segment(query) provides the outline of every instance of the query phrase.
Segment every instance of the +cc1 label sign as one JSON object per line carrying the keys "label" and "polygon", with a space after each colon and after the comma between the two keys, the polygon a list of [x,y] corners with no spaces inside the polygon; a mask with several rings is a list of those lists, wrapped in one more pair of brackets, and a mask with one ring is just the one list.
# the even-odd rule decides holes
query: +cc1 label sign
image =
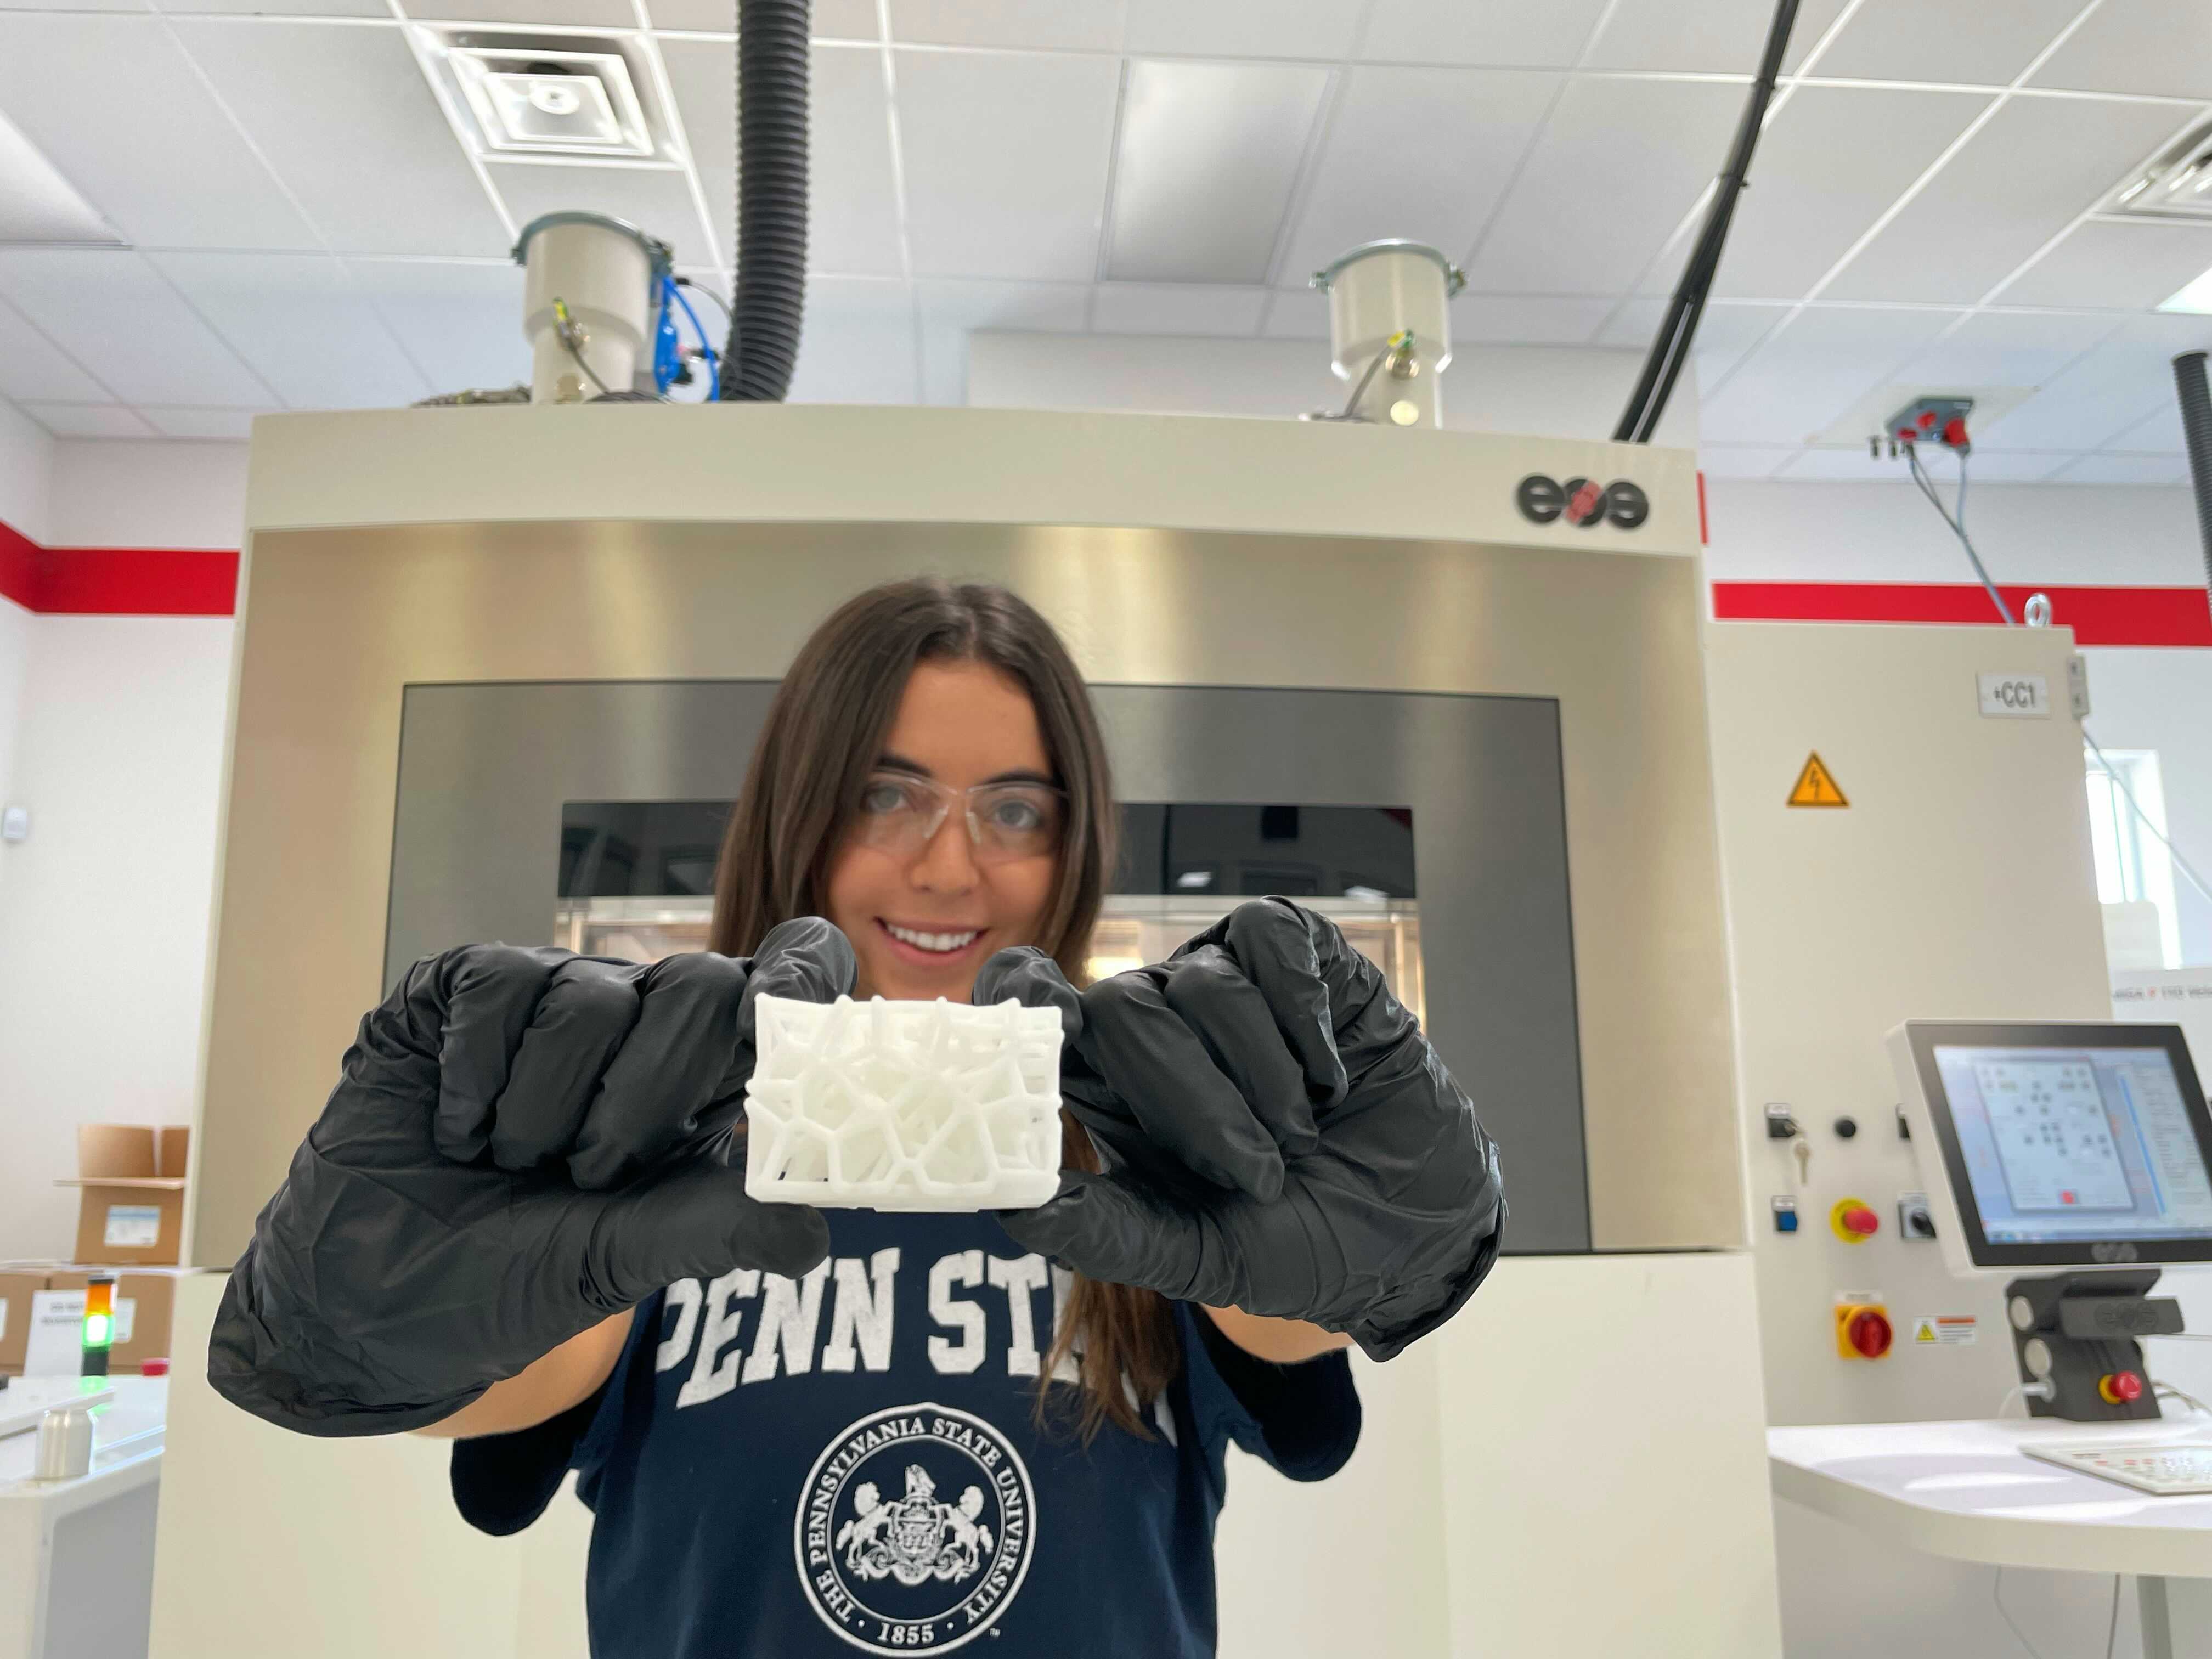
{"label": "+cc1 label sign", "polygon": [[1625,479],[1602,485],[1585,477],[1574,477],[1561,483],[1542,474],[1530,474],[1521,481],[1516,493],[1516,506],[1525,517],[1540,525],[1563,519],[1575,527],[1589,528],[1604,520],[1623,530],[1634,530],[1645,523],[1650,513],[1649,499],[1638,485]]}

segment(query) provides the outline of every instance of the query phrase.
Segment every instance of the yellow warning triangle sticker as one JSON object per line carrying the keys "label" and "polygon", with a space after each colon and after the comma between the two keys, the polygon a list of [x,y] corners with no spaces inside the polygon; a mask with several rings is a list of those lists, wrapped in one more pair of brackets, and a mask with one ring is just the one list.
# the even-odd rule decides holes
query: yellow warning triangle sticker
{"label": "yellow warning triangle sticker", "polygon": [[1787,805],[1793,807],[1847,807],[1850,803],[1815,751],[1809,756],[1788,799]]}
{"label": "yellow warning triangle sticker", "polygon": [[1915,1340],[1920,1343],[1935,1343],[1937,1340],[1934,1321],[1930,1319],[1923,1319],[1917,1322]]}

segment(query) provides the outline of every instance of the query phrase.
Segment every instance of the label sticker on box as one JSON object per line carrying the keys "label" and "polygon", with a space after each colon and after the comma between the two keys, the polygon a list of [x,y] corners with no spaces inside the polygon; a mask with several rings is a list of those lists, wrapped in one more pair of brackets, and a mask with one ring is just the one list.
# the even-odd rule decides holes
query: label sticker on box
{"label": "label sticker on box", "polygon": [[12,1298],[0,1298],[0,1341],[4,1341],[6,1335]]}
{"label": "label sticker on box", "polygon": [[25,1376],[76,1376],[82,1370],[86,1291],[82,1289],[33,1292],[23,1371]]}
{"label": "label sticker on box", "polygon": [[134,1328],[135,1298],[119,1298],[115,1299],[112,1340],[112,1346],[119,1346],[130,1343]]}
{"label": "label sticker on box", "polygon": [[1972,1346],[1977,1343],[1978,1320],[1974,1316],[1922,1316],[1915,1321],[1914,1343],[1922,1346]]}
{"label": "label sticker on box", "polygon": [[158,1206],[116,1205],[107,1207],[102,1243],[106,1247],[146,1249],[158,1245],[161,1210]]}

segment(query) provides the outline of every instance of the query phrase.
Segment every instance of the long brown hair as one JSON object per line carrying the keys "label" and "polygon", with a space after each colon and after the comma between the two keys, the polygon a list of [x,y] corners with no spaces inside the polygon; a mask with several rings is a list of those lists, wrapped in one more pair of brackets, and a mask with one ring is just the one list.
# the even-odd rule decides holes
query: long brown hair
{"label": "long brown hair", "polygon": [[[1036,609],[1003,586],[924,577],[878,586],[842,604],[804,644],[773,699],[720,852],[710,948],[725,955],[745,955],[780,921],[822,913],[828,868],[879,757],[913,667],[922,662],[978,662],[1001,672],[1021,686],[1033,703],[1056,782],[1068,795],[1067,828],[1036,944],[1079,986],[1115,854],[1117,818],[1106,751],[1088,691],[1062,641]],[[1143,1436],[1142,1415],[1172,1380],[1179,1354],[1169,1305],[1157,1293],[1075,1277],[1040,1379],[1041,1396],[1062,1360],[1073,1356],[1082,1381],[1081,1428],[1087,1437],[1107,1420]],[[1082,1128],[1063,1114],[1064,1161],[1075,1169],[1096,1170],[1096,1153]]]}

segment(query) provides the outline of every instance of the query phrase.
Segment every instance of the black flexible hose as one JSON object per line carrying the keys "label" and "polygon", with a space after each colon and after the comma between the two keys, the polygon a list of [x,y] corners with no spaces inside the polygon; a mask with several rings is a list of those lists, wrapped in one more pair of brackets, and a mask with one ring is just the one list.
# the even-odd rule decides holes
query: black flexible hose
{"label": "black flexible hose", "polygon": [[808,225],[810,0],[737,0],[738,178],[737,266],[731,328],[720,368],[720,390],[725,400],[781,401],[787,394],[797,357],[803,321]]}
{"label": "black flexible hose", "polygon": [[2196,507],[2206,564],[2208,605],[2212,605],[2212,391],[2208,390],[2205,352],[2199,350],[2177,356],[2172,362],[2191,467]]}
{"label": "black flexible hose", "polygon": [[1723,251],[1737,198],[1747,181],[1749,167],[1796,17],[1799,0],[1778,0],[1760,65],[1704,225],[1631,399],[1613,435],[1615,441],[1649,441],[1669,399],[1690,348]]}

